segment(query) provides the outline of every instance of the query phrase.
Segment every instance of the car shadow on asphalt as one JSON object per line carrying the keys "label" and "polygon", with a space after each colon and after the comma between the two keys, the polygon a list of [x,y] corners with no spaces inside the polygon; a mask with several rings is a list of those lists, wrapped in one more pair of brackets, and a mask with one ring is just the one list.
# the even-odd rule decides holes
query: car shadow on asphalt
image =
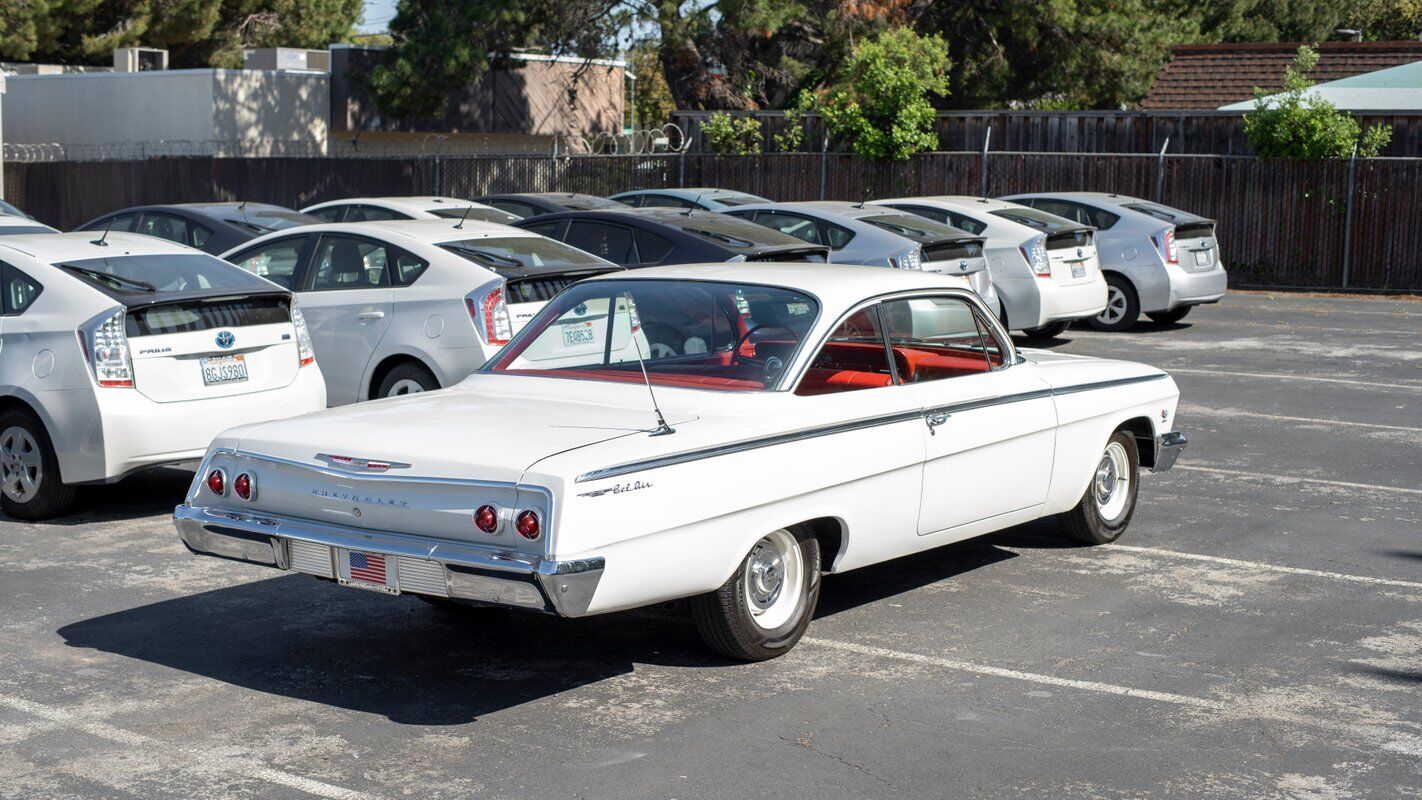
{"label": "car shadow on asphalt", "polygon": [[[26,524],[66,527],[106,522],[121,521],[168,513],[183,500],[194,474],[192,470],[165,467],[142,471],[114,484],[81,486],[70,513],[65,516]],[[12,521],[10,517],[0,513],[0,521]]]}
{"label": "car shadow on asphalt", "polygon": [[[305,576],[288,574],[127,609],[66,625],[57,631],[69,646],[99,650],[264,693],[383,716],[398,724],[463,725],[485,715],[632,672],[639,663],[684,668],[737,667],[705,649],[680,603],[574,620],[500,609],[433,607],[412,596],[391,597],[345,588]],[[826,579],[816,617],[828,617],[1018,556],[1013,549],[1066,546],[1051,526],[1035,523]]]}

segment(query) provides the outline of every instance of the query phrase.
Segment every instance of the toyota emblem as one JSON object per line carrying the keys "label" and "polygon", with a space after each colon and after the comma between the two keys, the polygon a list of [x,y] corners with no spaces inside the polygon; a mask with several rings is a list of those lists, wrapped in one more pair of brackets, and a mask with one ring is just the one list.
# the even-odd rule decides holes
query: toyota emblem
{"label": "toyota emblem", "polygon": [[229,349],[233,347],[235,343],[235,335],[229,331],[222,331],[215,337],[215,342],[218,347],[222,349]]}

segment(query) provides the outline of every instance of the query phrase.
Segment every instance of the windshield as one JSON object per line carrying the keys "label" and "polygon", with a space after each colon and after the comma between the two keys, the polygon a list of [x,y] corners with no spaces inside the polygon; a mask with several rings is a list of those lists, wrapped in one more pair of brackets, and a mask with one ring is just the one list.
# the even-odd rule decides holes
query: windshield
{"label": "windshield", "polygon": [[112,295],[133,295],[197,291],[214,289],[263,290],[275,288],[272,284],[216,257],[204,254],[129,255],[71,261],[57,266]]}
{"label": "windshield", "polygon": [[28,218],[30,216],[17,207],[3,200],[0,200],[0,213]]}
{"label": "windshield", "polygon": [[482,266],[497,270],[506,269],[556,267],[610,267],[615,265],[561,242],[543,237],[525,236],[506,238],[479,238],[442,243],[442,247]]}
{"label": "windshield", "polygon": [[577,283],[553,299],[496,358],[484,371],[617,382],[643,382],[642,365],[653,384],[720,391],[762,391],[776,388],[818,316],[818,302],[806,294],[787,289],[749,284],[691,281],[617,279]]}
{"label": "windshield", "polygon": [[767,199],[752,195],[717,195],[710,198],[708,198],[721,206],[728,207],[733,207],[752,204],[768,203],[773,202]]}
{"label": "windshield", "polygon": [[804,246],[804,241],[773,229],[741,218],[708,211],[693,211],[689,214],[682,212],[655,217],[660,221],[674,225],[685,232],[703,237],[728,247],[746,249],[758,246]]}
{"label": "windshield", "polygon": [[990,211],[993,215],[1040,230],[1051,230],[1063,227],[1079,227],[1070,220],[1045,212],[1026,207],[1019,208],[1001,209]]}
{"label": "windshield", "polygon": [[916,239],[960,238],[964,236],[964,232],[945,224],[912,214],[885,214],[861,217],[862,221],[905,237]]}
{"label": "windshield", "polygon": [[554,202],[569,210],[586,210],[619,209],[627,208],[624,203],[590,195],[556,195],[549,198]]}
{"label": "windshield", "polygon": [[261,233],[287,229],[316,223],[325,222],[322,219],[299,212],[269,209],[247,209],[242,211],[236,211],[226,219],[229,223]]}
{"label": "windshield", "polygon": [[460,219],[507,224],[520,220],[519,216],[491,207],[471,207],[451,208],[445,207],[425,209],[430,213],[438,217],[454,219]]}

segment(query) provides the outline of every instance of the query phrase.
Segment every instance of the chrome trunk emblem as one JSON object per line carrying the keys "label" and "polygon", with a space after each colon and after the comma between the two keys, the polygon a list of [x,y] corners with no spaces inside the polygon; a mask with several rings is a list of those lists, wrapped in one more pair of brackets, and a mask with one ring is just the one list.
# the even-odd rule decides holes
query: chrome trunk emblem
{"label": "chrome trunk emblem", "polygon": [[382,473],[394,469],[408,469],[413,465],[406,463],[371,459],[347,456],[319,453],[315,455],[316,460],[325,462],[335,468],[351,472],[374,473]]}

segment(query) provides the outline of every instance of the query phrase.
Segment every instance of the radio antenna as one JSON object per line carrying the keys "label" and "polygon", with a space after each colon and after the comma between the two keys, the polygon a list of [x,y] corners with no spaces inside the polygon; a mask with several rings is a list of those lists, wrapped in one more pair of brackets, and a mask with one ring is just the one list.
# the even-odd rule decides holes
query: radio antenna
{"label": "radio antenna", "polygon": [[116,217],[111,217],[103,233],[99,239],[93,240],[89,243],[102,247],[107,247],[106,238],[116,220]]}
{"label": "radio antenna", "polygon": [[684,216],[691,217],[692,211],[699,207],[702,199],[704,197],[704,193],[698,194],[692,206],[690,206],[684,211]]}
{"label": "radio antenna", "polygon": [[469,213],[472,209],[472,206],[466,206],[463,214],[459,222],[454,227],[455,229],[462,230],[464,224],[468,217]]}
{"label": "radio antenna", "polygon": [[630,320],[635,308],[630,292],[625,292],[621,295],[627,300],[630,334],[637,355],[638,361],[657,421],[657,427],[649,433],[652,437],[672,434],[676,432],[667,422],[656,399],[645,365],[639,342],[636,337],[637,331],[630,326]]}

